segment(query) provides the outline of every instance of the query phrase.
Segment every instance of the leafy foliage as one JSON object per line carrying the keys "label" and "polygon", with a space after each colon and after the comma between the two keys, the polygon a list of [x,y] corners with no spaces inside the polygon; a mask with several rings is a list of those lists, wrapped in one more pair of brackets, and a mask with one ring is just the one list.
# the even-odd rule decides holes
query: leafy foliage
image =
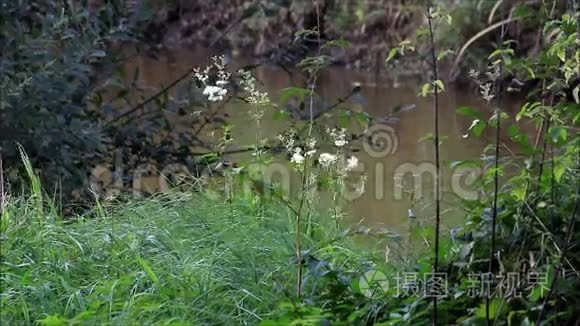
{"label": "leafy foliage", "polygon": [[[226,122],[221,110],[225,104],[212,105],[204,98],[203,89],[191,77],[193,71],[188,71],[173,83],[153,94],[139,82],[139,71],[125,71],[124,61],[142,53],[155,55],[148,43],[144,43],[141,29],[143,16],[129,16],[122,1],[109,0],[100,5],[90,6],[85,3],[60,5],[52,1],[37,0],[32,1],[2,1],[0,44],[2,55],[0,59],[1,88],[0,107],[0,147],[10,185],[16,193],[22,185],[21,180],[19,145],[23,147],[40,173],[47,192],[59,198],[63,204],[80,203],[93,195],[88,193],[90,171],[97,165],[123,169],[124,174],[119,176],[120,188],[128,187],[135,171],[146,165],[169,165],[176,162],[184,163],[190,172],[197,175],[214,161],[196,157],[192,148],[198,146],[213,152],[213,145],[203,140],[207,130]],[[188,129],[178,129],[168,117],[169,113],[181,117],[192,116]],[[179,89],[173,97],[168,94],[173,87]],[[234,94],[238,82],[233,82],[231,86]]]}

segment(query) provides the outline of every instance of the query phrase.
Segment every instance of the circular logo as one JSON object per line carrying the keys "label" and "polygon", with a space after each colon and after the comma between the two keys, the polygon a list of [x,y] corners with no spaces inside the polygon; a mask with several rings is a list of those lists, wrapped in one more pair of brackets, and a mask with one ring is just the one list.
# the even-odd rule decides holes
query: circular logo
{"label": "circular logo", "polygon": [[379,271],[371,270],[366,272],[360,277],[359,282],[359,289],[363,295],[369,298],[376,298],[383,297],[386,293],[388,289],[389,285],[388,279],[385,274]]}
{"label": "circular logo", "polygon": [[370,127],[365,134],[365,141],[362,143],[365,150],[370,156],[375,158],[384,157],[395,153],[399,144],[399,140],[395,130],[391,126],[383,124],[377,124]]}

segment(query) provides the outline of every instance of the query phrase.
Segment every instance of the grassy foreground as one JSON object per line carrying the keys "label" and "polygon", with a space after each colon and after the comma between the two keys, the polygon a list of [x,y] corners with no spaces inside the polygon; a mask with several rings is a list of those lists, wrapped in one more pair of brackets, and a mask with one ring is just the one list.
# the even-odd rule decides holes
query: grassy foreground
{"label": "grassy foreground", "polygon": [[[132,325],[256,324],[270,317],[277,303],[284,300],[295,281],[295,274],[292,220],[288,212],[277,207],[255,209],[242,202],[230,203],[200,195],[171,195],[126,204],[110,209],[98,207],[93,215],[66,224],[50,209],[42,209],[35,198],[10,201],[2,217],[1,232],[0,298],[1,302],[0,317],[3,325],[26,325],[38,323],[45,325],[93,324]],[[330,238],[322,232],[324,228],[316,226],[317,242]],[[311,246],[314,240],[305,238],[305,244]]]}

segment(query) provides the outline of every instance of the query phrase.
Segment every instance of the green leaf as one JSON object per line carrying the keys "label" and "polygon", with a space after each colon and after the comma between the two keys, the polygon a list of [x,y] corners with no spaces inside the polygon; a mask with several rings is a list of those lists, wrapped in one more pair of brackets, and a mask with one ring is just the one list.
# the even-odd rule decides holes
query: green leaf
{"label": "green leaf", "polygon": [[555,164],[554,169],[554,176],[555,180],[559,183],[561,181],[562,177],[566,171],[567,168],[565,164]]}
{"label": "green leaf", "polygon": [[514,50],[510,48],[506,49],[498,49],[491,53],[488,58],[490,60],[496,57],[497,56],[505,56],[510,55],[508,56],[513,56],[514,52]]}
{"label": "green leaf", "polygon": [[425,83],[421,88],[421,90],[418,96],[425,97],[430,93],[432,92],[432,85],[428,83]]}
{"label": "green leaf", "polygon": [[533,16],[535,12],[530,6],[524,5],[518,5],[513,12],[513,16],[519,18],[523,18],[531,16]]}
{"label": "green leaf", "polygon": [[353,118],[361,124],[365,125],[365,124],[369,123],[371,119],[369,115],[365,112],[352,112],[352,114]]}
{"label": "green leaf", "polygon": [[144,271],[148,276],[154,284],[158,285],[160,283],[159,282],[158,278],[149,264],[149,263],[140,257],[136,255],[136,259]]}
{"label": "green leaf", "polygon": [[560,47],[556,53],[559,59],[563,62],[567,61],[566,60],[566,48],[564,47]]}
{"label": "green leaf", "polygon": [[466,106],[462,106],[455,110],[459,114],[473,118],[477,118],[477,119],[481,118],[481,113],[475,109],[471,107]]}
{"label": "green leaf", "polygon": [[42,319],[38,320],[39,325],[50,326],[64,326],[69,324],[67,319],[58,315],[50,315]]}
{"label": "green leaf", "polygon": [[449,26],[450,25],[453,23],[453,19],[451,15],[449,14],[444,15],[443,17]]}
{"label": "green leaf", "polygon": [[530,293],[528,296],[529,299],[534,302],[537,302],[543,297],[543,293],[544,291],[541,286],[536,286]]}
{"label": "green leaf", "polygon": [[[486,129],[487,124],[483,121],[479,119],[474,119],[468,129],[471,133],[477,137],[480,137],[485,129]],[[464,138],[466,137],[465,135]]]}
{"label": "green leaf", "polygon": [[[489,309],[489,315],[492,316],[496,316],[500,317],[504,315],[507,311],[507,305],[503,304],[503,300],[499,298],[495,298],[490,302]],[[477,318],[484,319],[486,318],[486,305],[485,303],[481,303],[475,311],[475,315]]]}
{"label": "green leaf", "polygon": [[566,129],[562,127],[551,127],[549,131],[549,134],[552,139],[553,144],[554,143],[561,143],[566,141],[567,139],[567,135],[568,133]]}
{"label": "green leaf", "polygon": [[344,128],[348,128],[350,120],[351,120],[351,112],[349,111],[341,111],[337,116],[338,123],[339,127]]}
{"label": "green leaf", "polygon": [[526,114],[527,108],[527,107],[529,103],[525,103],[517,114],[515,119],[516,121],[520,121],[522,117]]}
{"label": "green leaf", "polygon": [[439,92],[444,92],[445,90],[445,88],[443,82],[440,80],[435,80],[434,82],[434,86],[436,87]]}
{"label": "green leaf", "polygon": [[304,88],[294,87],[290,87],[282,89],[280,97],[280,104],[286,104],[290,99],[294,98],[298,98],[298,99],[301,103],[307,95],[310,94],[310,90]]}
{"label": "green leaf", "polygon": [[454,51],[452,50],[448,49],[446,50],[441,52],[437,55],[437,59],[435,60],[439,61],[446,57],[446,56],[450,54],[454,54]]}
{"label": "green leaf", "polygon": [[274,112],[273,116],[274,120],[285,120],[289,118],[290,116],[290,115],[287,111],[283,110],[278,110]]}
{"label": "green leaf", "polygon": [[515,125],[510,125],[507,129],[507,133],[510,138],[517,138],[521,135],[521,131],[519,127],[520,126],[513,124]]}
{"label": "green leaf", "polygon": [[396,55],[398,53],[398,49],[397,48],[393,48],[389,51],[386,61],[386,63],[389,63]]}
{"label": "green leaf", "polygon": [[510,191],[511,194],[516,200],[521,201],[525,200],[526,193],[526,189],[522,187],[518,187],[513,189]]}
{"label": "green leaf", "polygon": [[530,76],[530,78],[535,79],[536,77],[536,75],[533,69],[527,65],[523,64],[520,66],[527,71]]}

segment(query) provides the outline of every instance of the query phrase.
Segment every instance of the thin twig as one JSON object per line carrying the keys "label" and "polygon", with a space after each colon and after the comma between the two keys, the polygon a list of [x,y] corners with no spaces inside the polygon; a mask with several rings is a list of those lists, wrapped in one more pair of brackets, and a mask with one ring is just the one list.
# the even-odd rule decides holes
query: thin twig
{"label": "thin twig", "polygon": [[[309,170],[308,167],[308,157],[305,157],[304,168],[302,179],[302,192],[298,210],[298,214],[296,218],[296,248],[298,276],[297,283],[297,297],[301,298],[302,282],[302,271],[303,259],[301,251],[302,221],[302,210],[305,203],[308,189],[309,178],[308,175]],[[314,121],[313,105],[314,105],[313,101],[318,75],[315,73],[312,77],[309,111],[310,115],[308,133],[308,140],[311,136],[313,123]],[[316,10],[317,17],[318,49],[318,55],[322,54],[320,44],[321,39],[320,30],[320,14],[317,0],[313,0]]]}
{"label": "thin twig", "polygon": [[[108,122],[107,121],[107,126],[109,127],[116,122],[124,118],[129,116],[135,112],[143,108],[148,104],[154,101],[158,98],[162,96],[167,92],[173,88],[182,81],[189,77],[193,72],[193,70],[188,70],[178,77],[167,86],[163,88],[156,93],[137,105],[133,107],[127,111],[115,117]],[[260,66],[269,62],[270,61],[266,61],[255,64],[252,64],[244,66],[239,69],[246,70],[252,70]]]}
{"label": "thin twig", "polygon": [[538,180],[537,181],[538,185],[537,186],[538,191],[540,190],[543,172],[545,157],[547,149],[548,136],[548,132],[550,128],[551,121],[551,117],[549,116],[545,118],[546,122],[544,136],[543,143],[543,147],[539,164]]}
{"label": "thin twig", "polygon": [[[435,182],[435,224],[434,263],[433,267],[434,273],[437,273],[439,266],[439,241],[441,217],[440,214],[440,157],[439,130],[439,99],[437,83],[434,82],[438,80],[438,72],[433,27],[433,17],[431,12],[432,8],[429,8],[427,14],[429,29],[429,33],[431,49],[431,61],[433,75],[434,87],[434,137],[435,159],[435,165],[436,169]],[[437,325],[438,318],[437,307],[437,295],[433,295],[433,306],[432,321],[433,325]]]}
{"label": "thin twig", "polygon": [[488,24],[492,24],[495,16],[495,14],[497,10],[501,5],[503,1],[504,0],[498,0],[495,4],[490,12],[489,16],[488,17]]}
{"label": "thin twig", "polygon": [[142,102],[125,112],[115,117],[106,124],[110,125],[126,117],[143,108],[148,104],[152,102],[158,98],[163,95],[182,81],[191,75],[193,71],[191,69],[184,73],[167,86],[160,90],[156,93]]}
{"label": "thin twig", "polygon": [[[495,114],[496,116],[495,143],[494,174],[494,186],[493,205],[492,218],[491,241],[488,268],[488,273],[491,274],[493,270],[496,247],[497,210],[499,190],[499,170],[500,148],[501,122],[501,95],[503,68],[502,62],[500,60],[499,67],[499,75],[496,84],[496,107]],[[486,319],[487,325],[491,325],[490,312],[490,306],[491,296],[487,294],[485,303],[486,311]],[[501,28],[500,41],[499,45],[502,49],[506,32],[505,23]],[[505,6],[502,6],[502,12],[505,12]]]}

